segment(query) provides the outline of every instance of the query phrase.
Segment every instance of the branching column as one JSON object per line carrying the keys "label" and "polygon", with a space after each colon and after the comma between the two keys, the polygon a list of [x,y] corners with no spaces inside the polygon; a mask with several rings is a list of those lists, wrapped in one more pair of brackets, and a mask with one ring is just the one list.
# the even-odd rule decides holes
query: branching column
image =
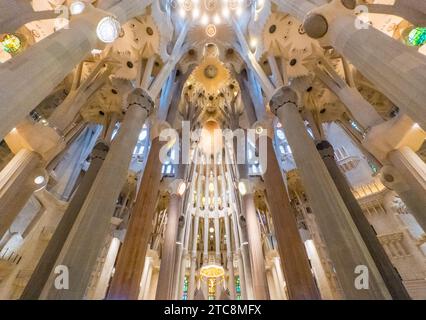
{"label": "branching column", "polygon": [[182,209],[182,195],[179,190],[184,182],[182,179],[184,168],[183,166],[179,165],[175,177],[178,180],[174,180],[171,187],[171,193],[169,201],[167,222],[162,249],[162,254],[159,274],[157,291],[156,292],[156,300],[173,300],[173,278],[175,265],[176,243],[178,232],[178,226],[180,213]]}
{"label": "branching column", "polygon": [[58,290],[49,281],[46,289],[48,299],[79,299],[83,298],[99,253],[110,227],[110,221],[116,206],[117,199],[128,174],[128,169],[134,147],[146,118],[153,107],[153,103],[142,89],[133,89],[128,98],[128,108],[118,133],[113,141],[109,152],[88,194],[68,239],[64,247],[63,252],[57,262],[68,267],[69,271],[69,290]]}

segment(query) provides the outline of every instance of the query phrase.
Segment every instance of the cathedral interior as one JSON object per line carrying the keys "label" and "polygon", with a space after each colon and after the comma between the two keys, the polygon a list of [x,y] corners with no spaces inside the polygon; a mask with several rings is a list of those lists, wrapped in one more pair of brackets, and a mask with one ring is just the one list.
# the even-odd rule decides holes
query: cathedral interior
{"label": "cathedral interior", "polygon": [[426,300],[426,0],[0,0],[0,300]]}

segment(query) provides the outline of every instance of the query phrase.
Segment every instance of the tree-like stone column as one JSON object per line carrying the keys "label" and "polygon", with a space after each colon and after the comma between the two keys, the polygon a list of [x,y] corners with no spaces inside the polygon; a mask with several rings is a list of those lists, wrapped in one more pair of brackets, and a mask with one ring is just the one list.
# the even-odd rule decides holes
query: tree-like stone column
{"label": "tree-like stone column", "polygon": [[152,229],[152,221],[155,211],[156,201],[160,184],[162,163],[159,158],[160,151],[164,143],[159,137],[161,126],[165,127],[163,123],[158,123],[158,128],[151,130],[152,138],[151,146],[146,165],[136,200],[133,207],[128,229],[121,249],[117,261],[115,271],[107,297],[107,299],[118,300],[136,300],[139,295],[140,287],[147,249]]}
{"label": "tree-like stone column", "polygon": [[265,261],[263,253],[261,233],[259,228],[254,201],[254,195],[249,181],[240,181],[240,183],[245,183],[249,192],[242,196],[242,209],[246,223],[249,246],[248,246],[250,254],[252,277],[252,283],[254,299],[259,300],[269,300],[270,298],[266,276]]}
{"label": "tree-like stone column", "polygon": [[[280,88],[275,94],[270,103],[271,110],[277,115],[282,124],[290,146],[310,203],[315,214],[326,243],[340,283],[347,299],[378,299],[391,298],[382,278],[349,213],[313,142],[309,136],[296,104],[297,95],[291,88]],[[368,270],[368,289],[356,286],[356,279],[360,268]]]}
{"label": "tree-like stone column", "polygon": [[41,186],[35,184],[34,180],[36,176],[37,169],[41,169],[44,163],[42,157],[36,152],[25,149],[21,149],[12,159],[0,173],[0,240],[10,227],[16,217],[23,208],[34,191]]}
{"label": "tree-like stone column", "polygon": [[379,241],[370,224],[364,214],[358,202],[353,194],[345,177],[339,168],[334,158],[334,149],[328,141],[322,141],[317,144],[317,148],[332,179],[336,186],[354,222],[374,261],[393,299],[400,300],[406,300],[410,298],[397,272]]}
{"label": "tree-like stone column", "polygon": [[270,121],[256,125],[264,127],[268,131],[267,144],[267,157],[266,168],[263,175],[266,191],[267,198],[274,225],[275,235],[277,240],[279,253],[281,258],[282,268],[288,289],[289,299],[321,299],[313,277],[305,249],[298,230],[295,215],[290,204],[280,167],[278,163],[272,141],[273,129]]}
{"label": "tree-like stone column", "polygon": [[0,105],[0,117],[2,121],[0,125],[0,139],[3,137],[47,96],[51,93],[54,89],[66,76],[98,43],[96,29],[99,21],[106,16],[115,16],[122,24],[133,17],[141,15],[146,7],[152,1],[148,0],[141,1],[122,0],[106,11],[98,10],[87,4],[84,13],[71,19],[69,28],[60,30],[32,46],[19,55],[0,65],[0,100],[9,102]]}
{"label": "tree-like stone column", "polygon": [[104,161],[109,148],[105,142],[99,141],[94,148],[92,153],[90,166],[85,174],[83,179],[78,187],[76,192],[69,204],[52,237],[47,247],[37,265],[24,291],[21,296],[21,299],[38,299],[53,269],[66,240],[75,222],[85,200],[88,195],[94,181]]}
{"label": "tree-like stone column", "polygon": [[426,81],[426,57],[369,25],[353,14],[356,4],[356,0],[334,0],[317,8],[306,0],[276,0],[281,9],[293,15],[303,21],[304,29],[309,36],[318,40],[324,46],[332,46],[347,59],[369,80],[384,94],[405,113],[413,119],[416,119],[422,128],[426,128],[426,106],[424,102],[426,98],[426,91],[423,86]]}
{"label": "tree-like stone column", "polygon": [[79,299],[83,298],[100,250],[109,231],[110,221],[114,211],[119,194],[126,180],[133,150],[143,125],[153,106],[153,102],[142,89],[134,89],[128,96],[128,109],[118,132],[112,143],[109,151],[84,203],[56,264],[66,265],[69,271],[69,290],[57,290],[53,285],[53,274],[45,287],[48,299]]}
{"label": "tree-like stone column", "polygon": [[177,172],[175,176],[176,180],[173,181],[170,187],[171,191],[169,202],[168,211],[167,222],[162,249],[162,254],[159,273],[158,284],[156,294],[156,300],[173,300],[174,291],[173,290],[173,278],[175,270],[176,241],[178,235],[179,219],[182,208],[182,189],[186,183],[182,180],[184,168],[182,165],[178,165]]}

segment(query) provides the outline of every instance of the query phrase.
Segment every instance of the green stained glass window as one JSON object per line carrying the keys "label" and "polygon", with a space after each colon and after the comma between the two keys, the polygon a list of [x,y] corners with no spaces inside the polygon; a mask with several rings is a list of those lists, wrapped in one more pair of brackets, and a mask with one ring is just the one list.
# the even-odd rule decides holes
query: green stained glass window
{"label": "green stained glass window", "polygon": [[415,27],[417,28],[412,29],[408,35],[407,39],[407,43],[410,45],[415,46],[420,46],[426,43],[426,28],[424,27]]}
{"label": "green stained glass window", "polygon": [[240,278],[239,276],[235,276],[235,282],[236,298],[237,300],[241,300],[241,293]]}
{"label": "green stained glass window", "polygon": [[21,48],[21,41],[18,36],[11,34],[6,34],[1,41],[1,44],[4,51],[12,54],[15,53],[17,53]]}
{"label": "green stained glass window", "polygon": [[183,293],[182,300],[187,300],[188,298],[188,278],[186,275],[184,278]]}

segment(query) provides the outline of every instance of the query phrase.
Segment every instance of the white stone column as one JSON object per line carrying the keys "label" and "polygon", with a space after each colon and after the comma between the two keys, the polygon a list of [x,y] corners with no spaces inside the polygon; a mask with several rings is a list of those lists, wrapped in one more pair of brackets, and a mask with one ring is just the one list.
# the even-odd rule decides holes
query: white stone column
{"label": "white stone column", "polygon": [[44,188],[35,193],[36,197],[42,204],[42,211],[40,219],[24,240],[23,246],[20,248],[19,253],[22,257],[20,262],[6,280],[0,284],[0,299],[18,299],[22,292],[39,260],[42,256],[45,249],[50,239],[66,208],[66,204],[58,200]]}
{"label": "white stone column", "polygon": [[81,299],[84,295],[93,268],[96,262],[97,257],[109,228],[110,220],[115,208],[117,198],[126,179],[133,149],[146,118],[153,107],[153,103],[141,89],[135,89],[130,94],[128,100],[128,109],[121,125],[120,129],[112,143],[109,152],[100,169],[80,212],[75,224],[56,263],[68,266],[70,273],[70,290],[57,290],[52,284],[52,276],[45,287],[48,299]]}
{"label": "white stone column", "polygon": [[228,288],[230,292],[230,298],[235,301],[235,294],[236,296],[235,287],[234,266],[233,259],[231,241],[230,225],[228,213],[225,212],[224,218],[225,230],[226,239],[227,261],[227,266],[229,278],[228,283]]}
{"label": "white stone column", "polygon": [[[393,151],[388,154],[388,159],[395,170],[396,168],[399,174],[393,175],[391,171],[384,170],[382,177],[384,184],[395,190],[406,203],[412,213],[415,217],[421,227],[426,231],[426,165],[423,161],[411,148],[405,146]],[[398,178],[402,180],[400,184],[396,183]],[[403,188],[405,184],[407,188]]]}
{"label": "white stone column", "polygon": [[195,277],[197,258],[197,244],[199,225],[199,215],[198,211],[196,211],[194,219],[194,224],[192,242],[191,257],[190,274],[188,292],[188,300],[193,300],[196,286]]}
{"label": "white stone column", "polygon": [[[310,203],[315,214],[326,243],[338,277],[346,297],[350,299],[389,299],[390,295],[354,223],[315,146],[307,131],[296,104],[297,94],[290,88],[279,89],[270,103],[271,110],[277,115],[281,122],[298,168]],[[355,286],[356,271],[360,265],[367,267],[369,274],[369,289],[358,290]]]}

